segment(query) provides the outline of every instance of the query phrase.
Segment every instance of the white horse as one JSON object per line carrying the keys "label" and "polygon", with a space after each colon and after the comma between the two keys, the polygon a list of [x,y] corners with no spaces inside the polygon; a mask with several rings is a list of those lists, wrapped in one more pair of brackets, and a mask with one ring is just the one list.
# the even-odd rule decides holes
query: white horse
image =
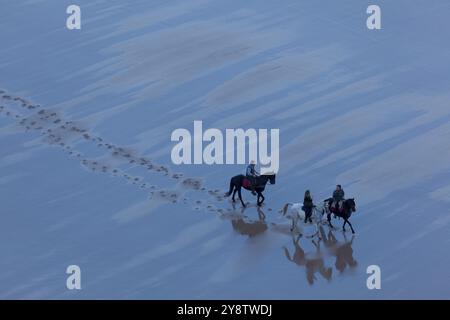
{"label": "white horse", "polygon": [[[284,216],[292,220],[291,232],[301,233],[301,231],[298,224],[299,220],[303,222],[305,219],[305,213],[302,209],[303,205],[302,203],[286,203],[282,210],[283,216]],[[310,237],[312,237],[319,233],[319,227],[322,223],[323,216],[326,212],[326,204],[321,205],[313,207],[311,216],[308,220],[312,222],[315,227],[315,231]]]}

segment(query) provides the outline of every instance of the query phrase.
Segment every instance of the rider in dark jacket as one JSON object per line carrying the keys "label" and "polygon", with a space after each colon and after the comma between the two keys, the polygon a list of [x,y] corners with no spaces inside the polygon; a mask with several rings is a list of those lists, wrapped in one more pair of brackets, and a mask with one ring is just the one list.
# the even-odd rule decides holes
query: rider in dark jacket
{"label": "rider in dark jacket", "polygon": [[344,199],[345,193],[341,185],[337,185],[336,188],[333,193],[333,200],[332,207],[336,208],[336,210],[338,210],[340,209],[340,205]]}
{"label": "rider in dark jacket", "polygon": [[307,223],[308,219],[312,224],[312,218],[311,220],[312,212],[312,211],[314,207],[313,200],[309,190],[306,190],[304,197],[303,205],[303,209],[305,213],[305,218],[304,223]]}

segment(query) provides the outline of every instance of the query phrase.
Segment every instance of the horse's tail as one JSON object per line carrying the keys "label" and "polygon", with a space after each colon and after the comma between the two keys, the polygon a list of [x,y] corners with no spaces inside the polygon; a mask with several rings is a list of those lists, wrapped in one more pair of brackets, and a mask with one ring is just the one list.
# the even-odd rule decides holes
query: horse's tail
{"label": "horse's tail", "polygon": [[229,191],[225,194],[225,197],[227,197],[231,195],[233,191],[234,187],[234,185],[232,179],[230,181]]}
{"label": "horse's tail", "polygon": [[286,215],[289,205],[292,205],[292,203],[286,203],[283,208],[282,210],[283,214],[283,216]]}

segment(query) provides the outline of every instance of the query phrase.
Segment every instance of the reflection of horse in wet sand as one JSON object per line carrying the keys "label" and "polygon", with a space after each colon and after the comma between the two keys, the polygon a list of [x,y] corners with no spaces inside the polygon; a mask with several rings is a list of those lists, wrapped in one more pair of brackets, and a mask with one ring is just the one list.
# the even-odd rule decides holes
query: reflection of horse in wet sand
{"label": "reflection of horse in wet sand", "polygon": [[327,236],[322,226],[319,230],[321,239],[323,239],[324,244],[330,254],[336,257],[335,266],[338,271],[342,273],[347,267],[352,268],[357,267],[357,262],[353,256],[353,249],[352,247],[355,236],[353,236],[349,242],[346,236],[345,232],[343,232],[344,241],[338,241],[330,229]]}
{"label": "reflection of horse in wet sand", "polygon": [[[246,221],[243,217],[232,219],[232,225],[233,229],[242,235],[248,235],[249,237],[253,237],[260,234],[264,233],[268,228],[268,227],[265,221],[266,216],[265,215],[261,208],[257,207],[258,215],[259,220],[255,221]],[[240,209],[242,215],[245,209],[245,208]],[[234,203],[233,205],[233,209],[236,210]]]}
{"label": "reflection of horse in wet sand", "polygon": [[320,239],[317,244],[313,239],[312,242],[316,248],[316,253],[311,257],[308,256],[300,245],[300,235],[296,237],[293,236],[292,240],[295,250],[292,256],[290,255],[289,250],[285,247],[283,247],[286,256],[288,260],[297,264],[297,265],[305,267],[307,281],[311,286],[317,279],[315,275],[317,272],[326,280],[330,281],[332,277],[332,267],[325,267],[324,259],[321,254],[320,249]]}

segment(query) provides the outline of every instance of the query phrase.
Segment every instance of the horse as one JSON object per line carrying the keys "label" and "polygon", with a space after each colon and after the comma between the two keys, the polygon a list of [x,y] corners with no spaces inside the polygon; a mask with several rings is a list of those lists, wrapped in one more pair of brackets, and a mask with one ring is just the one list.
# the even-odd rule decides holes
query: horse
{"label": "horse", "polygon": [[316,231],[314,235],[318,233],[318,229],[322,222],[322,217],[326,211],[325,206],[314,206],[312,209],[312,213],[310,217],[306,218],[306,213],[302,210],[303,205],[300,203],[286,203],[281,211],[285,217],[288,212],[289,208],[290,208],[289,214],[290,215],[286,216],[292,220],[291,232],[299,232],[298,223],[299,220],[303,220],[307,221],[308,220],[316,225]]}
{"label": "horse", "polygon": [[[235,203],[235,195],[238,191],[238,195],[243,207],[246,206],[242,198],[241,191],[242,187],[247,190],[252,191],[249,179],[244,175],[238,175],[231,178],[230,183],[229,191],[225,195],[226,198],[232,194],[232,199]],[[256,185],[254,189],[257,194],[257,205],[261,206],[265,199],[262,194],[268,181],[271,184],[275,184],[275,173],[267,173],[262,175],[261,175],[254,178]]]}
{"label": "horse", "polygon": [[347,224],[349,225],[353,234],[355,233],[355,232],[350,222],[349,221],[350,216],[351,218],[352,213],[356,211],[356,205],[355,200],[356,199],[353,198],[345,200],[343,202],[342,208],[339,210],[336,209],[331,207],[332,199],[326,199],[324,202],[327,213],[327,219],[330,227],[334,228],[334,227],[331,223],[331,214],[333,214],[338,217],[340,217],[344,219],[343,229],[344,233],[346,231],[345,226]]}

